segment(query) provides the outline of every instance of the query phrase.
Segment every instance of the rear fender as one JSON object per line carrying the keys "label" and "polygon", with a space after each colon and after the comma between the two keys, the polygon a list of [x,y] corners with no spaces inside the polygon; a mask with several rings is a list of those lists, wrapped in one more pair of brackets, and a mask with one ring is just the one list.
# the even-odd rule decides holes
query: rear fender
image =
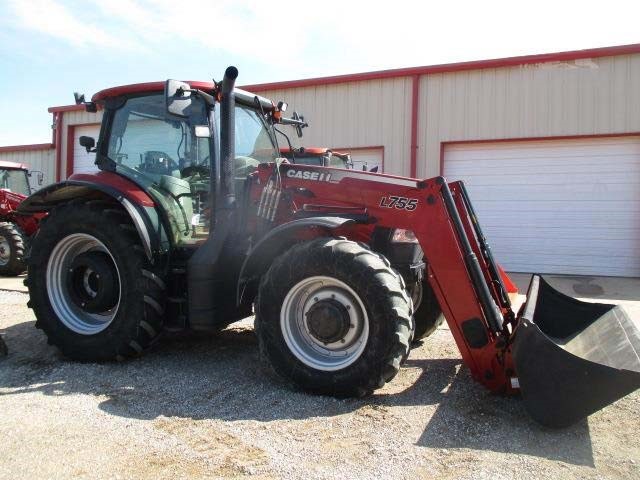
{"label": "rear fender", "polygon": [[305,231],[313,231],[315,237],[323,235],[332,236],[335,230],[345,225],[355,223],[353,219],[338,217],[310,217],[295,220],[279,225],[267,233],[250,251],[241,268],[238,282],[237,297],[238,305],[252,302],[257,292],[259,278],[266,272],[275,258],[283,253],[300,240],[300,234]]}
{"label": "rear fender", "polygon": [[53,184],[39,190],[27,198],[19,205],[18,213],[29,215],[37,213],[48,212],[57,206],[78,199],[94,199],[107,198],[115,200],[126,210],[134,224],[144,248],[146,256],[153,264],[155,255],[165,250],[168,243],[166,232],[157,212],[155,203],[149,195],[137,185],[117,175],[106,172],[101,172],[97,174],[85,175],[78,175],[71,179]]}

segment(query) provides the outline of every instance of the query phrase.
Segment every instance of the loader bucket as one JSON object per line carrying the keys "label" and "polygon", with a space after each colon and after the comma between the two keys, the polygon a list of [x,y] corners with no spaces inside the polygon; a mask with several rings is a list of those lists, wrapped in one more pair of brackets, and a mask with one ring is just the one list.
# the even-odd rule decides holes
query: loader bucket
{"label": "loader bucket", "polygon": [[513,359],[525,407],[536,421],[548,427],[566,427],[632,392],[640,387],[640,331],[620,306],[583,302],[558,292],[539,276],[535,275],[529,287],[527,298],[514,333],[513,350]]}

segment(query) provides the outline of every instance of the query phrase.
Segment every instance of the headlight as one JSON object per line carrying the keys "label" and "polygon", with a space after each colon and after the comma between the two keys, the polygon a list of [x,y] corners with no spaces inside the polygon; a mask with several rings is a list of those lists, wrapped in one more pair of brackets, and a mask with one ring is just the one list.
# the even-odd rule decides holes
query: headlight
{"label": "headlight", "polygon": [[401,229],[395,229],[392,235],[391,239],[391,243],[419,243],[413,231],[409,230]]}

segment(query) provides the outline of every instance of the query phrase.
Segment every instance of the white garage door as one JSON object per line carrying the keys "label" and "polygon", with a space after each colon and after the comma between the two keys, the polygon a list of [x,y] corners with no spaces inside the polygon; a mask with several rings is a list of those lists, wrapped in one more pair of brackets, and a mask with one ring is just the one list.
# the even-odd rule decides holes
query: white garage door
{"label": "white garage door", "polygon": [[342,152],[350,153],[354,166],[354,170],[365,170],[369,171],[376,166],[378,167],[378,172],[382,173],[383,151],[381,148],[361,149],[350,150],[347,148],[338,150]]}
{"label": "white garage door", "polygon": [[508,271],[621,276],[640,276],[640,136],[594,139],[449,145],[445,148],[444,174],[448,181],[463,179],[497,259]]}
{"label": "white garage door", "polygon": [[79,140],[80,136],[88,136],[92,137],[97,141],[99,133],[100,127],[96,125],[97,126],[79,126],[75,127],[74,132],[73,157],[73,173],[85,173],[98,171],[98,167],[94,164],[95,160],[95,153],[87,153],[85,148],[79,145]]}

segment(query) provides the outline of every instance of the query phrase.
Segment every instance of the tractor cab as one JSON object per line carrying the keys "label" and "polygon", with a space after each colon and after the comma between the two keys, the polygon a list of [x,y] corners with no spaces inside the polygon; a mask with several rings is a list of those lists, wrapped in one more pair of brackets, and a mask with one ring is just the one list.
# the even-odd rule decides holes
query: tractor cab
{"label": "tractor cab", "polygon": [[11,162],[0,162],[0,189],[27,197],[31,194],[31,190],[29,182],[29,175],[27,167],[25,165]]}
{"label": "tractor cab", "polygon": [[[220,104],[202,90],[212,91],[216,89],[216,84],[186,84],[168,80],[163,91],[161,84],[121,87],[100,92],[94,96],[93,101],[103,103],[105,111],[105,118],[96,149],[96,163],[100,169],[116,173],[134,182],[150,195],[168,213],[173,244],[184,246],[201,243],[208,235],[211,227],[210,196],[220,183]],[[279,156],[276,140],[270,127],[275,106],[268,100],[236,89],[234,111],[235,124],[234,157],[231,165],[235,194],[241,196],[248,175],[254,171],[260,163],[274,162]],[[83,140],[88,151],[94,147],[93,141]],[[177,88],[183,88],[185,92],[176,94]],[[181,101],[181,108],[174,108]]]}

